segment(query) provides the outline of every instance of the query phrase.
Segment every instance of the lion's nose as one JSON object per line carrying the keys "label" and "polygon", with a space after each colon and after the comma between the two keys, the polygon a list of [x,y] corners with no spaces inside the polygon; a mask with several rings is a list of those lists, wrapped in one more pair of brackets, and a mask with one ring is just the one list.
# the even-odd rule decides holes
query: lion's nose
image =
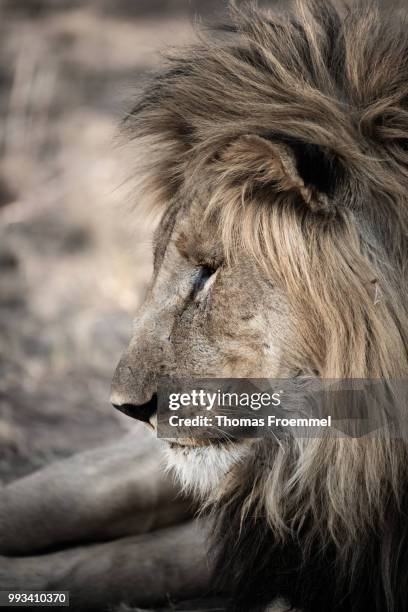
{"label": "lion's nose", "polygon": [[141,405],[137,405],[128,403],[124,404],[120,404],[112,403],[113,407],[130,417],[144,422],[149,423],[151,418],[156,414],[157,410],[157,394],[154,394],[148,402]]}

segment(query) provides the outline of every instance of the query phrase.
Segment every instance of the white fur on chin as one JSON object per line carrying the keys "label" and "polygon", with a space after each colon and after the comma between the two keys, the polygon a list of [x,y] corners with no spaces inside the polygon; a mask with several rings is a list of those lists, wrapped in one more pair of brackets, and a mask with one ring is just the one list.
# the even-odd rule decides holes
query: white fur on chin
{"label": "white fur on chin", "polygon": [[248,451],[248,447],[231,443],[224,447],[221,445],[213,445],[197,447],[174,447],[166,446],[165,453],[168,468],[174,470],[182,486],[183,490],[193,493],[201,498],[208,497],[218,486],[234,465],[242,460]]}

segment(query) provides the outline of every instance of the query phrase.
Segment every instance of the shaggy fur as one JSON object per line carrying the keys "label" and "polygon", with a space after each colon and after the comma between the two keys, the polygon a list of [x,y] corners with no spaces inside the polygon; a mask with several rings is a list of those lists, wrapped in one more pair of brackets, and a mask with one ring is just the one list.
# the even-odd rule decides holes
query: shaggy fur
{"label": "shaggy fur", "polygon": [[[408,378],[407,263],[408,189],[408,13],[397,7],[384,9],[372,1],[338,9],[330,0],[297,2],[290,14],[278,14],[251,7],[230,9],[234,22],[179,57],[171,57],[167,70],[157,78],[125,122],[143,153],[142,176],[144,187],[158,202],[175,203],[204,190],[209,197],[204,221],[219,238],[229,262],[244,249],[284,292],[297,325],[297,339],[290,360],[305,374],[330,378]],[[251,462],[231,473],[217,499],[219,561],[217,571],[222,587],[233,591],[235,610],[262,609],[278,595],[306,611],[408,611],[407,454],[406,441],[386,434],[380,438],[294,440],[279,446],[266,442],[253,446]]]}

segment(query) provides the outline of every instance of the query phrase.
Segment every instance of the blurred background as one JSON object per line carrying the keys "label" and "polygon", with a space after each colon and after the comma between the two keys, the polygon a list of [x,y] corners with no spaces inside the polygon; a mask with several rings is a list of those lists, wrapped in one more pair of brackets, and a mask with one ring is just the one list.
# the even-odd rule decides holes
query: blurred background
{"label": "blurred background", "polygon": [[144,215],[130,214],[128,204],[138,201],[138,193],[123,197],[121,185],[125,175],[122,151],[114,144],[118,125],[146,74],[158,67],[161,49],[186,42],[194,37],[194,22],[197,17],[211,18],[224,7],[224,1],[164,0],[4,0],[0,5],[0,448],[0,481],[4,483],[38,468],[52,460],[107,442],[121,435],[130,426],[128,418],[115,412],[109,404],[110,378],[120,355],[130,336],[131,320],[144,295],[150,274],[150,241],[152,222]]}

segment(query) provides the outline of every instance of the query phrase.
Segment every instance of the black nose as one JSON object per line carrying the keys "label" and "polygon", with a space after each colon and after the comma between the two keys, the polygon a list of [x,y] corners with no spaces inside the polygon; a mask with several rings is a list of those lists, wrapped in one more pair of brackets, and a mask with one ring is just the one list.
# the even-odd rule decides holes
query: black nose
{"label": "black nose", "polygon": [[149,402],[141,405],[126,404],[118,405],[113,404],[114,407],[128,416],[135,419],[148,423],[150,419],[157,411],[157,394],[154,394]]}

